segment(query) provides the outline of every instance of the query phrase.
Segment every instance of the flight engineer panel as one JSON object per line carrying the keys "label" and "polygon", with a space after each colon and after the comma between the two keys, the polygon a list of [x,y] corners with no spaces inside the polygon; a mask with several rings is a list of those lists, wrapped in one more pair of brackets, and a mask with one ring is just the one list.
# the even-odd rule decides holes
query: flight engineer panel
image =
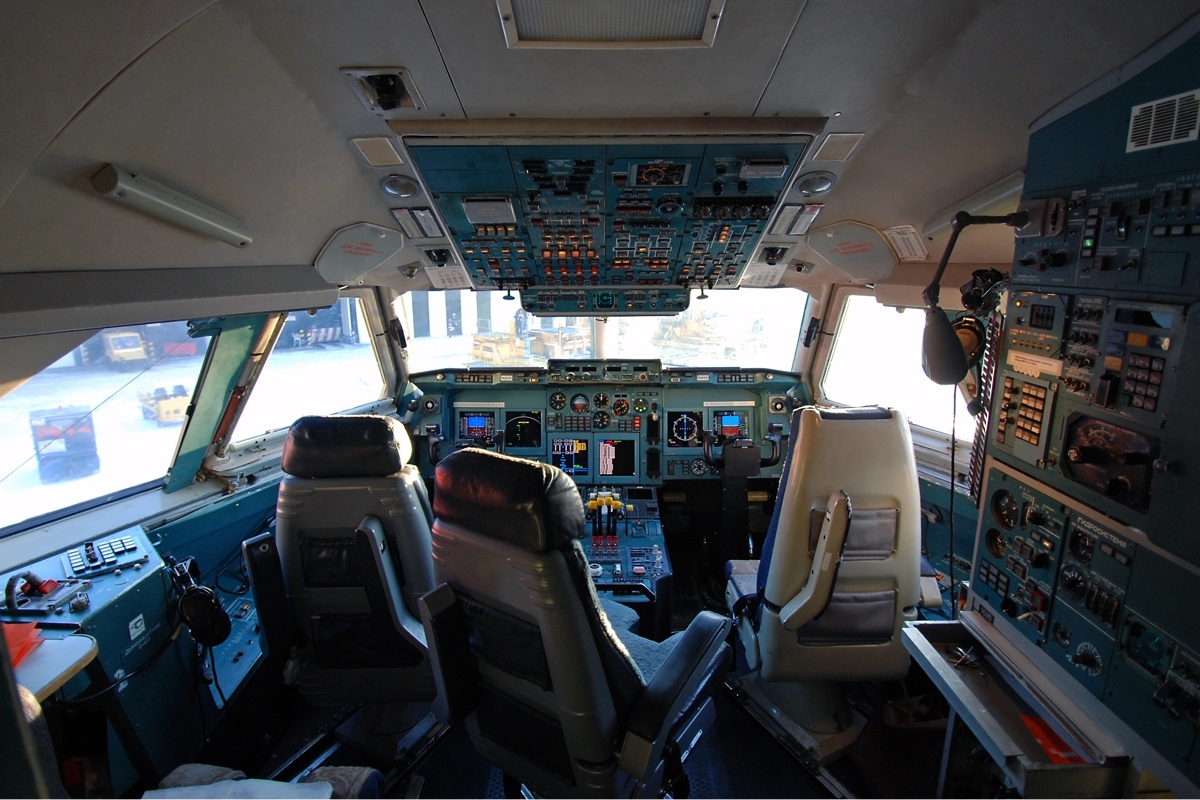
{"label": "flight engineer panel", "polygon": [[1109,725],[1129,748],[1137,736],[1166,761],[1162,774],[1179,794],[1193,795],[1200,778],[1200,626],[1188,607],[1200,593],[1200,542],[1195,523],[1200,507],[1196,459],[1200,438],[1195,409],[1200,402],[1200,335],[1196,310],[1200,295],[1200,146],[1186,127],[1163,139],[1165,113],[1195,123],[1195,97],[1193,73],[1200,60],[1200,35],[1157,62],[1032,134],[1022,207],[1031,219],[1016,231],[1016,247],[991,404],[969,607],[1013,641],[1051,660],[1046,673],[1064,687],[1082,686],[1130,729]]}
{"label": "flight engineer panel", "polygon": [[[584,486],[660,485],[665,480],[709,478],[720,474],[704,455],[704,432],[713,440],[709,452],[719,459],[723,442],[748,438],[761,446],[765,461],[773,452],[769,437],[784,435],[792,408],[807,398],[798,375],[764,370],[714,369],[663,369],[658,361],[551,361],[547,370],[447,370],[416,375],[410,379],[424,393],[416,399],[409,425],[422,471],[429,476],[437,462],[454,449],[475,446],[553,464]],[[782,467],[778,464],[761,468],[764,477],[778,477]]]}

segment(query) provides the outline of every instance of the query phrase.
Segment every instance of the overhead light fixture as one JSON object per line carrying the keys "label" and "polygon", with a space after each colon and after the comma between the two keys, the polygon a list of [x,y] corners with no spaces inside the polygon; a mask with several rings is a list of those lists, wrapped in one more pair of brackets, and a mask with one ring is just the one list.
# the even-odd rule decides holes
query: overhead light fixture
{"label": "overhead light fixture", "polygon": [[90,179],[94,189],[103,194],[138,210],[197,233],[212,237],[236,247],[246,247],[253,241],[240,221],[231,216],[182,194],[144,176],[135,175],[114,164],[108,164]]}
{"label": "overhead light fixture", "polygon": [[828,162],[843,162],[849,159],[852,153],[864,137],[865,133],[829,133],[825,138],[811,160],[815,162],[823,161]]}
{"label": "overhead light fixture", "polygon": [[377,167],[402,166],[404,162],[392,141],[386,137],[363,137],[350,139],[370,166]]}
{"label": "overhead light fixture", "polygon": [[793,184],[793,188],[805,198],[814,197],[828,192],[836,185],[837,177],[832,173],[824,171],[801,174]]}
{"label": "overhead light fixture", "polygon": [[604,49],[712,47],[726,0],[608,0],[602,3],[591,0],[496,0],[506,44],[511,48]]}
{"label": "overhead light fixture", "polygon": [[950,234],[955,216],[962,211],[974,216],[1002,215],[1016,210],[1024,186],[1024,172],[1018,171],[962,200],[953,204],[933,215],[923,226],[922,235],[925,239],[931,241],[944,235]]}
{"label": "overhead light fixture", "polygon": [[413,179],[396,174],[392,174],[382,178],[379,182],[380,189],[388,196],[398,198],[406,198],[414,196],[420,191],[420,187]]}

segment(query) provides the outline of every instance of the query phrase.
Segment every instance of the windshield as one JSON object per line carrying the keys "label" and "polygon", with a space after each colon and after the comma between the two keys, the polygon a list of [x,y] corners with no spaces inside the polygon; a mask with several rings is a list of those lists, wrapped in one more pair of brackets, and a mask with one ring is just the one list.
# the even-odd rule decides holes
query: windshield
{"label": "windshield", "polygon": [[186,322],[171,322],[102,331],[0,399],[0,426],[5,440],[0,450],[0,529],[161,478],[172,461],[209,340],[188,338]]}
{"label": "windshield", "polygon": [[798,290],[781,288],[715,291],[702,298],[694,293],[690,309],[674,317],[613,317],[606,320],[588,317],[538,317],[526,313],[515,300],[506,300],[501,292],[441,291],[404,293],[394,307],[408,335],[408,363],[410,372],[469,367],[544,368],[550,358],[658,358],[668,367],[763,367],[786,371],[792,369],[808,295]]}

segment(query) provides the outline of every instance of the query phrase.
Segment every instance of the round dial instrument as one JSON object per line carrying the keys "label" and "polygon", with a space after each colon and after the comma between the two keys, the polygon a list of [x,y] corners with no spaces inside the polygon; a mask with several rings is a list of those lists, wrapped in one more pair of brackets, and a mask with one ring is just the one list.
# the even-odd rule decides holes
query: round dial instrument
{"label": "round dial instrument", "polygon": [[1078,601],[1084,597],[1088,588],[1087,576],[1076,565],[1068,565],[1063,570],[1060,577],[1060,583],[1065,594],[1073,600]]}
{"label": "round dial instrument", "polygon": [[623,416],[629,413],[630,407],[629,402],[624,399],[619,399],[614,401],[612,407],[613,414],[616,416]]}
{"label": "round dial instrument", "polygon": [[1069,548],[1072,555],[1082,564],[1089,564],[1093,558],[1095,543],[1094,539],[1083,531],[1077,530],[1071,534],[1069,542]]}
{"label": "round dial instrument", "polygon": [[995,529],[989,529],[985,535],[985,543],[987,551],[996,559],[1002,559],[1006,553],[1006,545],[1003,535]]}
{"label": "round dial instrument", "polygon": [[608,413],[604,411],[596,411],[593,415],[592,419],[593,427],[597,429],[604,429],[608,427],[610,423],[610,417]]}
{"label": "round dial instrument", "polygon": [[648,409],[648,402],[643,398],[636,398],[633,402],[633,409],[635,413],[645,413]]}
{"label": "round dial instrument", "polygon": [[552,409],[557,410],[561,410],[566,407],[567,400],[566,395],[561,392],[553,392],[549,398],[549,404]]}
{"label": "round dial instrument", "polygon": [[708,464],[701,458],[695,458],[690,463],[690,471],[695,476],[705,476],[708,472]]}
{"label": "round dial instrument", "polygon": [[571,397],[570,404],[571,410],[572,412],[581,414],[587,412],[590,406],[588,396],[583,394],[577,394]]}
{"label": "round dial instrument", "polygon": [[1020,505],[1012,493],[1007,490],[1001,489],[993,495],[991,506],[993,515],[1000,526],[1007,530],[1012,530],[1017,524],[1020,512]]}
{"label": "round dial instrument", "polygon": [[593,399],[594,407],[598,409],[603,409],[608,407],[609,403],[609,396],[605,393],[601,392],[596,394]]}

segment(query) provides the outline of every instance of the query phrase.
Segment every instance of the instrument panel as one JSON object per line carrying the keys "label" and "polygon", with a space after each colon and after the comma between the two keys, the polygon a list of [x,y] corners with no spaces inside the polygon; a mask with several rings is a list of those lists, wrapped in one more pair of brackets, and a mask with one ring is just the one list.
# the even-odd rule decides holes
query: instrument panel
{"label": "instrument panel", "polygon": [[[768,433],[786,425],[793,405],[808,401],[799,375],[765,370],[706,369],[663,369],[658,361],[554,360],[543,370],[447,370],[423,373],[409,378],[423,392],[408,423],[422,472],[430,476],[435,463],[454,449],[474,445],[556,465],[582,485],[659,485],[665,480],[710,478],[718,474],[703,457],[703,433],[710,430],[727,439],[753,439],[769,455]],[[763,476],[778,477],[782,466],[763,467]]]}
{"label": "instrument panel", "polygon": [[[689,307],[689,285],[735,289],[753,258],[773,265],[782,257],[777,248],[758,248],[812,136],[796,135],[745,142],[715,138],[691,143],[533,144],[516,140],[481,144],[434,136],[409,137],[405,142],[444,222],[453,250],[442,245],[423,250],[432,267],[456,272],[454,288],[521,289],[521,305],[531,314],[657,315],[678,313]],[[428,235],[442,233],[430,219]]]}

